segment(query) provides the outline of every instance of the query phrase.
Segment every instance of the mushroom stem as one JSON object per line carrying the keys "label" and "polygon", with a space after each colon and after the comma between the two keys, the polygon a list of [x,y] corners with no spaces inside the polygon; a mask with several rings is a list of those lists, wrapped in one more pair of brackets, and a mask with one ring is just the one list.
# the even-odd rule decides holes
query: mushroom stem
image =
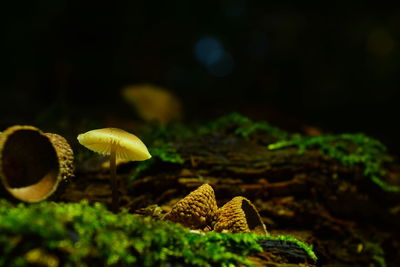
{"label": "mushroom stem", "polygon": [[118,208],[118,189],[116,171],[116,148],[114,145],[111,149],[110,158],[110,169],[111,179],[112,199],[112,210],[113,212],[117,212]]}

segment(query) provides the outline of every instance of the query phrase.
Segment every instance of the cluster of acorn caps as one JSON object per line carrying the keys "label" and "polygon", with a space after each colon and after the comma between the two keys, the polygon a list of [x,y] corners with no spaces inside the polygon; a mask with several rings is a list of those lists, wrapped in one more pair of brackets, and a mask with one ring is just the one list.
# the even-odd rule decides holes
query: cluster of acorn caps
{"label": "cluster of acorn caps", "polygon": [[168,213],[164,215],[163,219],[178,223],[188,228],[195,230],[223,232],[239,233],[240,232],[250,232],[265,235],[269,235],[255,206],[247,198],[240,196],[235,197],[220,208],[218,208],[213,188],[208,184],[203,184],[184,198],[177,202]]}

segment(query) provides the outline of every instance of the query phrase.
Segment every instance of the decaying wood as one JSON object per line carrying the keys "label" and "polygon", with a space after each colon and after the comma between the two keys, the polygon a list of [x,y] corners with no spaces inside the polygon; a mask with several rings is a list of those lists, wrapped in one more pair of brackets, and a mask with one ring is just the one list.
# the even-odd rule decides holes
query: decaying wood
{"label": "decaying wood", "polygon": [[[214,188],[219,208],[235,196],[243,196],[251,200],[258,209],[269,232],[273,234],[283,233],[292,235],[306,242],[313,244],[319,257],[319,264],[330,264],[338,266],[379,266],[379,256],[385,257],[389,265],[400,261],[398,252],[400,248],[398,228],[400,224],[400,213],[399,194],[385,192],[362,175],[361,167],[346,168],[337,161],[322,155],[316,150],[309,150],[302,154],[292,147],[270,151],[262,138],[250,140],[233,135],[227,135],[215,133],[176,143],[176,148],[186,162],[181,164],[156,163],[128,188],[125,186],[120,188],[124,207],[132,211],[154,204],[161,206],[166,211],[181,198],[202,184],[207,182]],[[111,192],[106,180],[82,173],[75,179],[85,179],[84,182],[72,182],[62,197],[65,200],[78,200],[82,198],[88,198],[93,201],[109,202]],[[273,266],[274,258],[273,254],[262,254],[257,256],[257,260],[268,266]],[[365,244],[376,244],[384,248],[386,255],[379,255]],[[388,173],[393,177],[399,177],[400,169],[397,165],[392,165]],[[126,181],[130,174],[121,174],[120,179]]]}

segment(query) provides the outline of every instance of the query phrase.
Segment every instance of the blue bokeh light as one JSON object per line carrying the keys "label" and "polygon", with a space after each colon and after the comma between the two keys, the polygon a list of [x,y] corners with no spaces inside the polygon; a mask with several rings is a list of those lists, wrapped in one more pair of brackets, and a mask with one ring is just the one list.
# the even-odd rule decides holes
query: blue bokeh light
{"label": "blue bokeh light", "polygon": [[222,45],[220,41],[214,38],[210,37],[204,37],[197,41],[194,47],[194,52],[195,56],[198,61],[206,66],[209,66],[219,61],[222,56],[224,52],[223,46]]}
{"label": "blue bokeh light", "polygon": [[194,53],[197,60],[206,67],[210,74],[217,77],[224,77],[232,73],[234,66],[234,62],[233,58],[231,54],[224,50],[222,43],[218,39],[211,37],[203,37],[196,42],[194,46]]}

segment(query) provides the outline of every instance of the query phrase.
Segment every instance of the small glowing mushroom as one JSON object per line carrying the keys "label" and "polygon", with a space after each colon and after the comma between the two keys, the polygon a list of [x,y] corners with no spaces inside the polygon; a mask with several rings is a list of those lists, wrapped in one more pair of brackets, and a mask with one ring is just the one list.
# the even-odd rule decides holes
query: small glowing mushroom
{"label": "small glowing mushroom", "polygon": [[140,84],[126,87],[121,92],[123,97],[129,104],[135,108],[140,118],[148,122],[152,122],[154,121],[160,123],[161,125],[165,125],[172,121],[181,119],[182,115],[182,105],[180,99],[167,89],[149,84]]}
{"label": "small glowing mushroom", "polygon": [[136,136],[123,130],[116,128],[103,128],[89,131],[78,136],[77,138],[80,144],[93,151],[105,155],[110,155],[110,166],[112,190],[112,209],[117,212],[118,204],[117,182],[116,171],[116,159],[124,159],[132,161],[142,161],[151,158],[151,156],[145,144]]}

